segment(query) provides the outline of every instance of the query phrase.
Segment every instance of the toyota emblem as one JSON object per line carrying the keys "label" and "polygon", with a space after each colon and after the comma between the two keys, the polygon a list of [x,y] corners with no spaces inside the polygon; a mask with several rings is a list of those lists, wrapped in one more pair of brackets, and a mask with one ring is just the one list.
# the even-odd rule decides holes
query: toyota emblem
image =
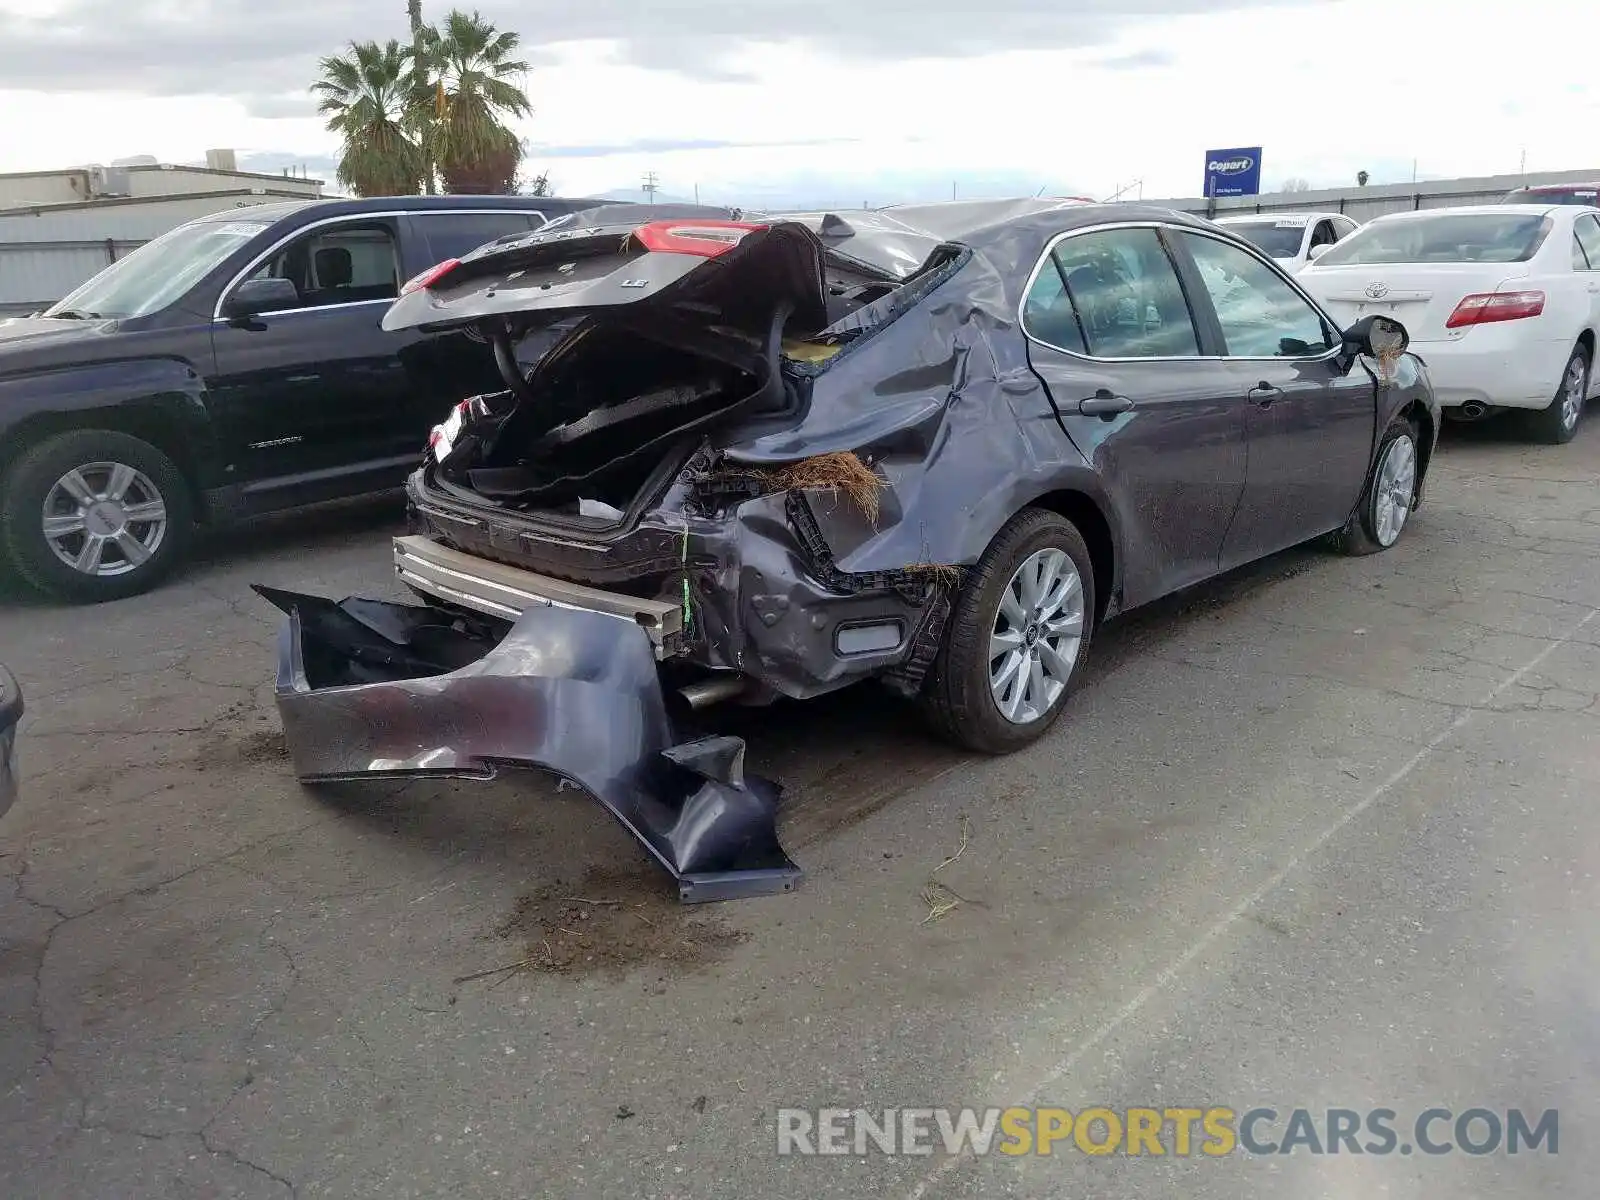
{"label": "toyota emblem", "polygon": [[1388,294],[1390,288],[1385,284],[1380,282],[1376,282],[1368,285],[1365,289],[1365,295],[1372,299],[1380,299]]}

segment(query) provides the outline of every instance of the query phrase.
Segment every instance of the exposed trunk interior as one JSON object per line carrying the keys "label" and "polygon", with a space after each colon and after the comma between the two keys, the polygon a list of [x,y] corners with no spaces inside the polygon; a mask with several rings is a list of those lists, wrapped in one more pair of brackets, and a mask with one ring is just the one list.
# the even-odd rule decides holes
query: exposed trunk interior
{"label": "exposed trunk interior", "polygon": [[[796,401],[780,364],[785,354],[814,364],[887,322],[955,263],[953,249],[904,281],[888,279],[865,265],[830,254],[826,272],[825,325],[791,315],[794,303],[767,295],[744,296],[735,290],[721,305],[671,304],[632,313],[600,312],[572,322],[553,340],[548,329],[489,329],[509,391],[490,399],[491,414],[474,420],[435,473],[438,484],[461,500],[593,528],[615,527],[659,495],[711,426],[736,416],[787,411]],[[530,371],[526,346],[543,342]]]}

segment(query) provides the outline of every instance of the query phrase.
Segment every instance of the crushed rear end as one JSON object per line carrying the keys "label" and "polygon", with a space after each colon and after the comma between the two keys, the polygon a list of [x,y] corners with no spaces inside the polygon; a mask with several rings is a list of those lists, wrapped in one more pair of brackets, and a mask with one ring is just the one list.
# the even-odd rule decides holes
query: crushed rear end
{"label": "crushed rear end", "polygon": [[[969,532],[974,501],[960,488],[925,488],[926,465],[969,455],[1002,478],[1011,468],[994,450],[1017,436],[988,417],[996,389],[985,338],[954,348],[975,311],[955,306],[921,322],[895,323],[964,267],[972,252],[931,234],[896,229],[887,259],[856,258],[847,249],[862,231],[833,216],[765,223],[677,217],[645,221],[603,208],[476,251],[411,281],[384,320],[385,328],[466,329],[498,361],[506,389],[462,401],[433,432],[423,463],[407,483],[410,532],[393,543],[396,577],[424,603],[400,606],[269,593],[287,614],[277,692],[298,774],[309,780],[443,772],[476,776],[508,764],[549,768],[593,792],[681,882],[686,900],[790,888],[799,874],[776,842],[776,786],[744,773],[739,740],[682,738],[675,730],[711,701],[815,697],[873,676],[912,695],[935,656],[961,565],[977,553],[946,531]],[[986,322],[1008,321],[986,276]],[[952,410],[970,425],[962,438],[949,425]]]}

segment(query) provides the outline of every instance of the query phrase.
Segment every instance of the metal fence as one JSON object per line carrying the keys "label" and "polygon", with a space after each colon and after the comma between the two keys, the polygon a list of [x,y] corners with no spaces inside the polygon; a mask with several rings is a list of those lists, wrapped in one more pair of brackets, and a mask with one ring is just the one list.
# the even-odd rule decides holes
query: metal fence
{"label": "metal fence", "polygon": [[98,240],[46,241],[0,243],[0,316],[25,315],[46,307],[62,298],[64,280],[84,281],[145,242],[107,238]]}
{"label": "metal fence", "polygon": [[1209,199],[1200,196],[1147,202],[1200,215],[1272,214],[1311,211],[1338,211],[1361,223],[1389,213],[1434,208],[1498,203],[1515,187],[1600,181],[1600,168],[1589,170],[1478,177],[1295,192],[1270,193],[1256,196]]}

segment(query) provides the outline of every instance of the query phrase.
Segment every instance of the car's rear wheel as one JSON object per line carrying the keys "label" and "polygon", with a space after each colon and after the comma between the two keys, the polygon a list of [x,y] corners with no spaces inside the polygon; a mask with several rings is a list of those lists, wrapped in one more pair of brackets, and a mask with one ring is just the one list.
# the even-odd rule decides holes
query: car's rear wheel
{"label": "car's rear wheel", "polygon": [[77,430],[50,437],[22,455],[9,470],[0,489],[0,537],[18,574],[35,589],[65,600],[95,602],[135,595],[154,586],[182,561],[192,530],[192,508],[188,487],[173,460],[146,441],[115,431]]}
{"label": "car's rear wheel", "polygon": [[1545,409],[1529,412],[1525,417],[1530,434],[1538,440],[1550,444],[1563,444],[1572,440],[1582,415],[1590,377],[1591,361],[1587,348],[1580,344],[1574,348],[1565,368],[1554,398]]}
{"label": "car's rear wheel", "polygon": [[951,612],[942,647],[923,690],[923,708],[934,728],[945,738],[969,749],[1000,755],[1036,741],[1060,716],[1089,643],[1095,610],[1095,582],[1089,553],[1078,528],[1061,516],[1041,509],[1027,509],[1007,523],[969,574]]}
{"label": "car's rear wheel", "polygon": [[1380,442],[1358,509],[1343,529],[1333,536],[1336,547],[1345,554],[1358,555],[1375,553],[1390,548],[1399,540],[1415,508],[1421,480],[1420,437],[1417,424],[1401,416],[1391,423]]}

